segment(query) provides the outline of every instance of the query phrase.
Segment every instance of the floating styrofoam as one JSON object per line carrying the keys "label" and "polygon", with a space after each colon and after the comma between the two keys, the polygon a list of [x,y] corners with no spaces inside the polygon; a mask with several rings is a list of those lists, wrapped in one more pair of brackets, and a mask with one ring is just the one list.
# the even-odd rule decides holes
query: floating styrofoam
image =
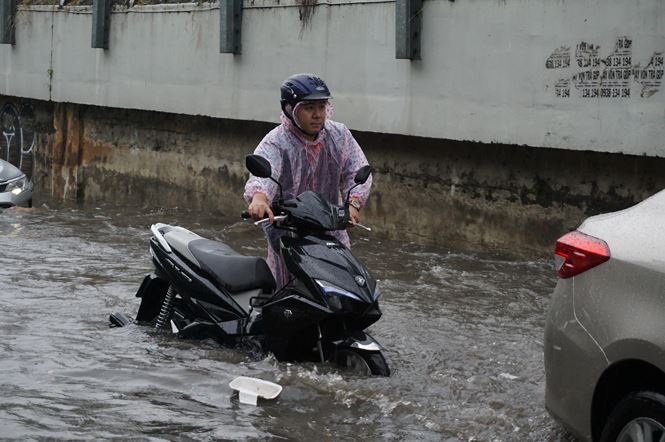
{"label": "floating styrofoam", "polygon": [[514,380],[518,379],[518,376],[513,375],[508,373],[502,373],[498,376],[501,378],[507,379],[510,380]]}
{"label": "floating styrofoam", "polygon": [[239,392],[239,399],[241,403],[248,404],[257,405],[257,398],[260,397],[267,399],[274,399],[282,392],[282,386],[271,382],[255,378],[240,376],[231,381],[229,385],[232,389]]}

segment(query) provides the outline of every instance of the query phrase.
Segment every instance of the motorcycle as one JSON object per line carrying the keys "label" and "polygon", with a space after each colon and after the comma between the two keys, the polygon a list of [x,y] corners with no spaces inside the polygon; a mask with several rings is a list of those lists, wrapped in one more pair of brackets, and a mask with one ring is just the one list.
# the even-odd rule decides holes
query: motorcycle
{"label": "motorcycle", "polygon": [[[333,205],[317,192],[306,191],[295,198],[284,200],[280,183],[273,178],[270,163],[259,155],[247,155],[246,166],[253,175],[277,182],[281,196],[272,205],[274,216],[272,227],[286,231],[280,240],[281,253],[292,278],[284,287],[277,288],[275,280],[264,258],[239,254],[226,244],[204,238],[182,227],[158,223],[151,227],[150,252],[155,270],[145,277],[136,294],[141,300],[135,322],[153,324],[159,328],[170,326],[174,333],[183,338],[212,338],[224,345],[233,347],[256,346],[263,352],[270,352],[280,361],[330,362],[363,374],[390,376],[390,370],[378,342],[363,330],[380,319],[382,314],[378,303],[380,292],[376,281],[359,260],[337,239],[327,232],[346,229],[350,223],[349,202],[350,189],[342,206]],[[371,172],[370,166],[365,166],[356,173],[354,187],[366,182]],[[111,326],[123,326],[133,322],[120,312],[110,316]],[[267,218],[254,223],[260,225],[269,222]],[[243,211],[242,217],[249,220],[249,214]]]}

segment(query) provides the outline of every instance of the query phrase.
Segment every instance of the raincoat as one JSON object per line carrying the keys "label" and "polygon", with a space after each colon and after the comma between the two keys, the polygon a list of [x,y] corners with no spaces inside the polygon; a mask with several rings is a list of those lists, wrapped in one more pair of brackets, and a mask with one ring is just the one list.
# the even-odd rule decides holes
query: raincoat
{"label": "raincoat", "polygon": [[[354,177],[358,169],[368,164],[366,157],[346,126],[327,118],[324,127],[313,142],[305,138],[288,117],[282,113],[281,118],[282,124],[269,132],[253,152],[264,157],[271,163],[273,178],[280,182],[283,188],[283,197],[288,200],[307,190],[319,192],[330,202],[341,205],[347,192],[354,184]],[[269,243],[267,261],[279,289],[289,281],[289,273],[279,251],[279,239],[285,232],[266,225],[265,232]],[[249,205],[255,193],[259,192],[265,194],[270,202],[279,197],[279,187],[272,181],[251,175],[245,186],[244,199]],[[366,183],[355,188],[350,195],[364,205],[369,195],[372,182],[371,176]],[[332,234],[348,247],[350,241],[346,231],[333,231]],[[327,114],[331,115],[333,109],[329,106]]]}

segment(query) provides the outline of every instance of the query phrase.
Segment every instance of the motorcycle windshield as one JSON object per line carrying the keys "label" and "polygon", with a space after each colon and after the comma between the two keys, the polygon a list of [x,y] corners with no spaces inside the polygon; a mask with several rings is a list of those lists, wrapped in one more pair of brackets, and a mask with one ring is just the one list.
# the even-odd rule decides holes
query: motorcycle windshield
{"label": "motorcycle windshield", "polygon": [[374,293],[376,286],[376,282],[359,260],[340,242],[334,237],[327,235],[311,235],[304,237],[282,237],[282,253],[289,271],[302,280],[316,280],[329,283],[353,294],[361,301],[370,304],[374,302]]}
{"label": "motorcycle windshield", "polygon": [[329,203],[321,194],[311,191],[305,191],[296,198],[288,200],[283,203],[283,207],[291,215],[291,223],[296,227],[301,229],[329,231],[332,230],[340,230],[345,229],[348,221],[348,215],[346,209]]}

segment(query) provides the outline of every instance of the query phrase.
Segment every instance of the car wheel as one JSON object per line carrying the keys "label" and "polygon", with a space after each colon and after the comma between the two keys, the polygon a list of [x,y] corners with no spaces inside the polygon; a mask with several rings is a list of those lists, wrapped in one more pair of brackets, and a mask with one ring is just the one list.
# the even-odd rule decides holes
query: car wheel
{"label": "car wheel", "polygon": [[656,392],[643,391],[631,393],[618,403],[609,416],[601,434],[601,442],[631,442],[654,441],[665,441],[665,396]]}

